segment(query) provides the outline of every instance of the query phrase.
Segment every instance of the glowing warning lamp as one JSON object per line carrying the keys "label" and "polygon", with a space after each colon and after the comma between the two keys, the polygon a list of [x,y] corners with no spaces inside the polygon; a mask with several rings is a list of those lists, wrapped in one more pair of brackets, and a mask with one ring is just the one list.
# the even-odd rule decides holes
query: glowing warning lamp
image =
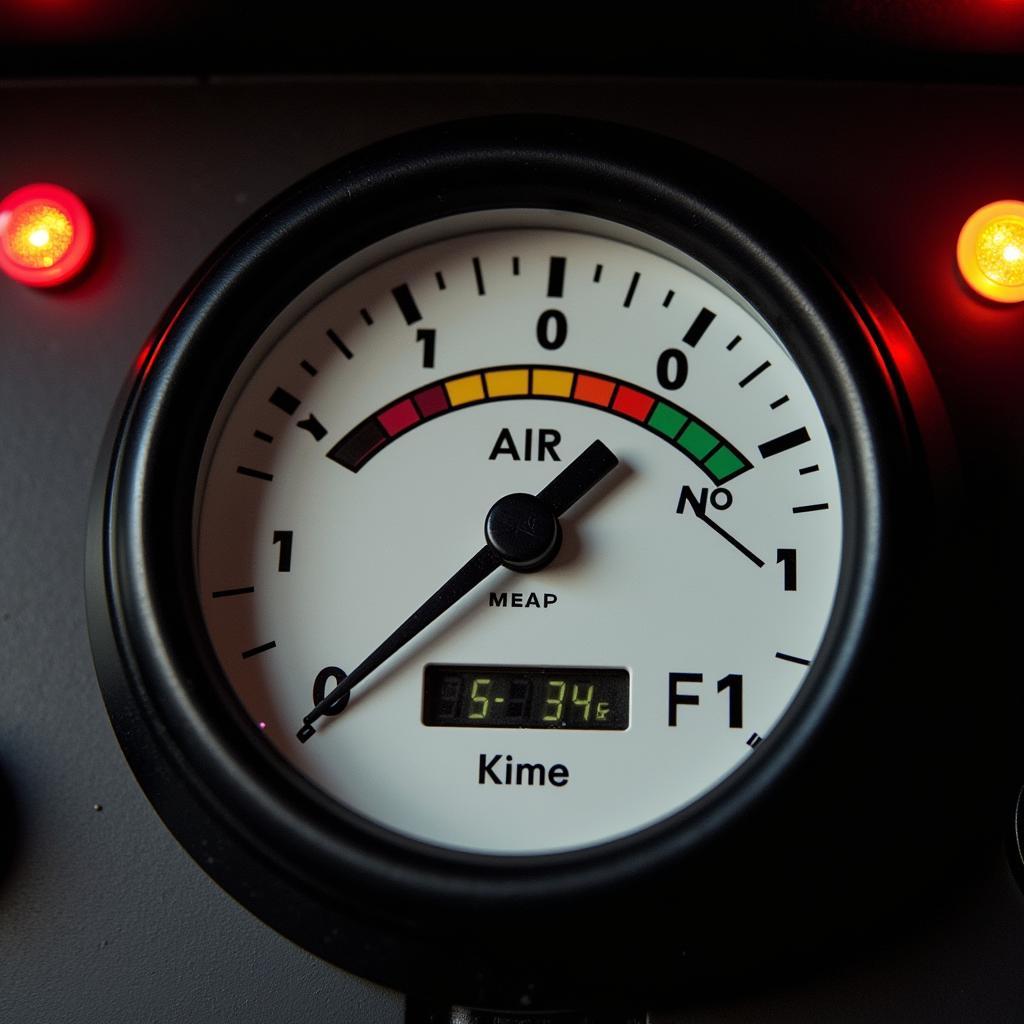
{"label": "glowing warning lamp", "polygon": [[1004,200],[983,206],[968,219],[961,231],[957,246],[957,258],[960,271],[969,285],[982,296],[1002,303],[1014,303],[1024,301],[1024,201]]}
{"label": "glowing warning lamp", "polygon": [[93,250],[94,232],[92,220],[85,206],[78,197],[63,187],[47,183],[36,183],[15,190],[0,202],[0,269],[15,280],[36,287],[47,287],[65,283],[77,275],[85,266]]}

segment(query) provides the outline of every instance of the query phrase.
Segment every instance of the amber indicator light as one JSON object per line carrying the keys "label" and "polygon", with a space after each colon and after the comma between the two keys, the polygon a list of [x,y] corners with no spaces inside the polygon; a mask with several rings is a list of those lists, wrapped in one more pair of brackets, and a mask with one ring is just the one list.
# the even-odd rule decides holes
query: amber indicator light
{"label": "amber indicator light", "polygon": [[1024,202],[1013,200],[1002,200],[982,206],[965,223],[960,233],[957,246],[957,260],[961,274],[973,290],[986,298],[1003,303],[1014,303],[1024,301]]}

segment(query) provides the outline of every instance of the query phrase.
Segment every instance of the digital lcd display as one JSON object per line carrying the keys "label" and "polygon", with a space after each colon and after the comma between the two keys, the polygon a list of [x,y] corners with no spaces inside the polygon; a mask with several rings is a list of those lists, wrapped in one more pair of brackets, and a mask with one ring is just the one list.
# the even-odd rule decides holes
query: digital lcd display
{"label": "digital lcd display", "polygon": [[424,668],[423,724],[430,726],[592,730],[625,730],[629,723],[629,672],[623,668],[601,668],[514,666],[433,665]]}

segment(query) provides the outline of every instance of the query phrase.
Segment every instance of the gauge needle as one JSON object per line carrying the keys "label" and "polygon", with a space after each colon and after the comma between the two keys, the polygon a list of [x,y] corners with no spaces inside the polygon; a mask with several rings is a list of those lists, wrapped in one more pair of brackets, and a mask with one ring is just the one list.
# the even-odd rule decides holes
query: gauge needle
{"label": "gauge needle", "polygon": [[414,612],[381,644],[303,718],[303,726],[297,733],[298,740],[305,742],[315,733],[314,722],[347,698],[353,688],[499,567],[504,566],[523,572],[537,571],[550,563],[559,551],[562,536],[558,518],[588,492],[618,464],[618,459],[601,441],[595,441],[536,495],[517,493],[506,495],[493,504],[485,519],[485,545]]}
{"label": "gauge needle", "polygon": [[764,567],[764,561],[720,525],[713,520],[705,513],[695,508],[694,512],[704,523],[710,527],[758,567]]}

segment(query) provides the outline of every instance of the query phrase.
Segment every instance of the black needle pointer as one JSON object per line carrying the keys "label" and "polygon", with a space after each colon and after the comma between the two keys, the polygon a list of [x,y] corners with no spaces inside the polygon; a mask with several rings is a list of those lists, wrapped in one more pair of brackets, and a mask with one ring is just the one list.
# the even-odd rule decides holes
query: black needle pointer
{"label": "black needle pointer", "polygon": [[523,572],[537,571],[550,563],[558,553],[562,537],[559,517],[588,492],[618,464],[618,459],[601,441],[595,441],[536,495],[518,493],[506,495],[495,502],[487,514],[484,529],[486,544],[308,713],[296,737],[304,743],[316,732],[313,723],[329,711],[339,711],[344,707],[352,689],[501,565]]}
{"label": "black needle pointer", "polygon": [[710,527],[759,568],[764,566],[764,560],[759,557],[719,524],[713,521],[706,513],[694,508],[694,514]]}

